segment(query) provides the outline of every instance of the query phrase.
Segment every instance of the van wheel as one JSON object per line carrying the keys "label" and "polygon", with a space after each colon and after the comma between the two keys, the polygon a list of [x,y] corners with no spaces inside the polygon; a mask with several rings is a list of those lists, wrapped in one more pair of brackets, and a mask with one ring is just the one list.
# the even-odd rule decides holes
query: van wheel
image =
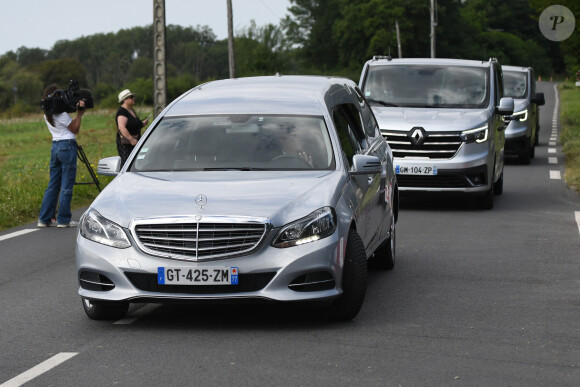
{"label": "van wheel", "polygon": [[519,156],[519,159],[520,163],[526,165],[530,163],[531,155],[531,148],[532,150],[531,140],[527,140],[524,146],[524,150],[522,152]]}
{"label": "van wheel", "polygon": [[93,301],[83,297],[82,302],[85,312],[90,319],[97,320],[116,320],[125,317],[129,307],[129,302],[103,302]]}
{"label": "van wheel", "polygon": [[332,301],[328,311],[331,318],[336,321],[346,321],[355,317],[359,312],[364,301],[367,285],[367,264],[366,255],[363,243],[360,237],[356,231],[350,230],[348,236],[346,249],[343,269],[342,286],[343,293],[340,297]]}
{"label": "van wheel", "polygon": [[476,197],[478,207],[481,209],[489,210],[493,208],[494,202],[494,183],[492,183],[490,189],[483,194],[484,195]]}
{"label": "van wheel", "polygon": [[372,268],[384,270],[391,270],[395,267],[396,247],[396,232],[395,221],[393,217],[391,224],[390,238],[384,242],[375,252],[370,262]]}
{"label": "van wheel", "polygon": [[494,183],[494,190],[493,190],[495,195],[500,195],[503,193],[503,189],[504,175],[502,170],[502,173],[500,177],[497,182]]}

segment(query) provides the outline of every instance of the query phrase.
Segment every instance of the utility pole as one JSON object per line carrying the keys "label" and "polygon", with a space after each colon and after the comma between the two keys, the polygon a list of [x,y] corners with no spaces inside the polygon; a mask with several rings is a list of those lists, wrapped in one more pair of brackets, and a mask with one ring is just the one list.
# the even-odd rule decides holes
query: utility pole
{"label": "utility pole", "polygon": [[153,97],[154,103],[154,117],[158,116],[166,106],[167,97],[166,96],[166,78],[165,31],[165,0],[153,0],[154,22],[153,21],[154,56],[154,93]]}
{"label": "utility pole", "polygon": [[396,29],[396,33],[398,50],[398,58],[402,58],[402,49],[401,45],[400,32],[398,22],[398,20],[397,19],[395,25]]}
{"label": "utility pole", "polygon": [[435,41],[436,43],[435,30],[435,26],[437,25],[436,18],[435,13],[436,15],[436,0],[430,0],[430,30],[431,52],[431,58],[436,58]]}
{"label": "utility pole", "polygon": [[231,0],[227,0],[227,6],[228,40],[228,48],[229,68],[230,78],[236,78],[235,67],[234,39],[233,36],[233,19],[232,2]]}

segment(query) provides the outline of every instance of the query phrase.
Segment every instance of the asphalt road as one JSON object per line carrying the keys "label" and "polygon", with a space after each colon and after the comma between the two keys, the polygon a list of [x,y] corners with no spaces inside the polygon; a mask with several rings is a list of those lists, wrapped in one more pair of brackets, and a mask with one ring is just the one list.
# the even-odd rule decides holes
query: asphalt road
{"label": "asphalt road", "polygon": [[314,386],[580,386],[580,218],[580,199],[557,175],[563,176],[564,168],[560,145],[554,142],[559,123],[553,121],[555,106],[555,84],[543,81],[537,86],[546,94],[546,105],[542,107],[540,143],[530,165],[506,164],[504,190],[491,211],[473,209],[472,201],[453,198],[429,197],[404,197],[397,232],[397,265],[392,272],[371,271],[365,305],[355,320],[345,323],[328,323],[310,308],[292,306],[176,305],[133,307],[128,318],[117,322],[93,322],[84,315],[78,294],[74,258],[75,229],[35,229],[35,223],[0,233],[0,386],[15,386],[27,381],[29,386],[181,385]]}

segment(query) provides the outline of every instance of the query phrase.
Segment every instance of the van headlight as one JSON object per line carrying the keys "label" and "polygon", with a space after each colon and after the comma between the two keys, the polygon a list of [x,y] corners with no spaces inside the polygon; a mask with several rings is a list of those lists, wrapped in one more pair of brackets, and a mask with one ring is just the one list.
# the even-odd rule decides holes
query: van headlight
{"label": "van headlight", "polygon": [[333,234],[336,229],[336,214],[334,209],[330,207],[324,207],[314,212],[303,218],[286,225],[280,230],[272,242],[272,246],[280,248],[284,248],[308,243],[325,238]]}
{"label": "van headlight", "polygon": [[482,143],[486,141],[488,137],[488,125],[486,125],[481,127],[465,131],[463,131],[461,135],[461,139],[463,142],[470,143],[474,142],[478,143]]}
{"label": "van headlight", "polygon": [[80,221],[80,234],[85,238],[98,243],[117,248],[127,248],[131,246],[126,234],[122,227],[103,217],[100,213],[93,209],[89,209],[82,217]]}
{"label": "van headlight", "polygon": [[522,111],[516,112],[514,112],[511,118],[513,120],[518,120],[522,122],[526,121],[528,117],[528,111],[527,109]]}

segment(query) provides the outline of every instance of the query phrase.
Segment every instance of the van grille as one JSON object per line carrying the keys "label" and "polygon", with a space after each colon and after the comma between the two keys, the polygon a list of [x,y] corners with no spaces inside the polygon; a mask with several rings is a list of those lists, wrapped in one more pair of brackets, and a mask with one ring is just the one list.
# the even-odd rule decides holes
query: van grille
{"label": "van grille", "polygon": [[460,136],[462,132],[425,132],[425,137],[417,145],[412,139],[413,129],[406,132],[381,130],[393,152],[393,156],[399,158],[412,157],[416,157],[434,159],[450,159],[457,153],[462,143]]}
{"label": "van grille", "polygon": [[134,234],[141,248],[150,254],[184,260],[197,261],[216,259],[223,259],[246,254],[252,251],[259,245],[266,233],[267,229],[266,224],[257,222],[245,223],[157,223],[139,223],[134,226]]}

